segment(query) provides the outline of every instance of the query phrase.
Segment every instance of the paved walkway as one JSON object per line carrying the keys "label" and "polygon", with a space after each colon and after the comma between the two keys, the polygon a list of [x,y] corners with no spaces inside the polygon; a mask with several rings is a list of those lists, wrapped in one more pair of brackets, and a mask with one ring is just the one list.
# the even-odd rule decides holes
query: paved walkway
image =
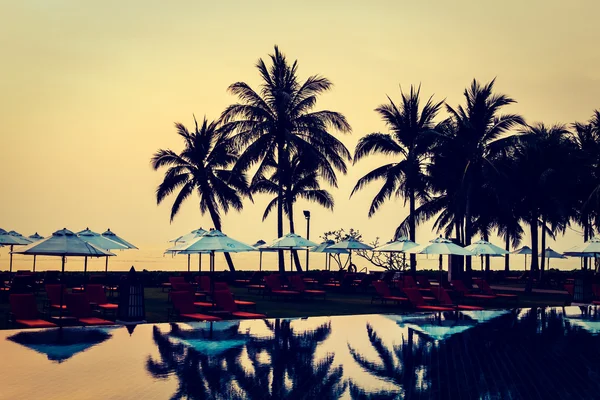
{"label": "paved walkway", "polygon": [[[508,291],[523,292],[526,290],[522,287],[515,287],[499,285],[491,285],[491,288],[495,290],[504,291]],[[554,294],[568,294],[565,290],[551,289],[541,289],[533,288],[532,291],[533,293]]]}

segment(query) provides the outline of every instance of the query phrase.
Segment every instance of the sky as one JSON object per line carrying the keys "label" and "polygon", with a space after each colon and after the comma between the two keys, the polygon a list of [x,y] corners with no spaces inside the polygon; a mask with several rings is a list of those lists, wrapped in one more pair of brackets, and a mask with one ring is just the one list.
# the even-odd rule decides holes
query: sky
{"label": "sky", "polygon": [[[600,3],[593,1],[427,1],[322,2],[240,1],[207,2],[201,1],[110,1],[98,2],[25,0],[18,2],[0,2],[0,92],[0,159],[5,169],[0,179],[3,196],[0,211],[0,227],[29,235],[38,230],[43,236],[64,227],[77,231],[86,228],[102,232],[108,227],[150,254],[159,258],[168,241],[198,227],[211,227],[210,217],[200,215],[197,196],[186,203],[172,224],[169,220],[171,200],[157,206],[154,192],[163,175],[151,169],[149,159],[158,148],[183,149],[173,125],[177,121],[192,127],[194,116],[216,119],[225,107],[237,100],[225,90],[232,82],[243,81],[256,88],[261,83],[254,63],[272,52],[276,43],[290,59],[298,59],[300,79],[319,73],[333,81],[335,87],[320,99],[316,108],[334,110],[345,114],[354,132],[339,136],[351,152],[362,135],[387,129],[373,110],[389,96],[396,101],[411,84],[422,84],[422,93],[455,106],[463,103],[462,92],[473,78],[486,82],[496,77],[496,90],[519,101],[505,110],[522,114],[528,122],[565,123],[587,120],[600,104],[600,53],[595,50],[600,39],[597,23]],[[389,160],[384,157],[372,157],[350,167],[347,176],[339,176],[339,187],[331,190],[336,202],[333,212],[302,202],[296,203],[297,229],[304,235],[303,209],[311,210],[311,240],[334,228],[358,228],[366,240],[389,240],[399,222],[408,215],[401,198],[390,201],[371,219],[367,215],[370,201],[378,188],[376,184],[349,198],[353,185],[363,174]],[[251,244],[260,238],[269,241],[276,237],[275,214],[262,223],[261,219],[268,197],[257,197],[254,203],[246,201],[243,213],[233,212],[223,218],[223,230],[232,237]],[[551,245],[561,252],[581,241],[576,227]],[[424,242],[436,236],[429,223],[417,230],[417,241]]]}

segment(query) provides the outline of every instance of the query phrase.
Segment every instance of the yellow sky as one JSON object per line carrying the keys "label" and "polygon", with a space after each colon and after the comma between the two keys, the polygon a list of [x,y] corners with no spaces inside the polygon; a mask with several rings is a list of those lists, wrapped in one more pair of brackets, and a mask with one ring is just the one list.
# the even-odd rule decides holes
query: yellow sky
{"label": "yellow sky", "polygon": [[[497,76],[497,89],[519,100],[509,111],[521,113],[530,121],[563,122],[587,119],[600,104],[600,54],[596,50],[600,35],[597,25],[600,3],[593,1],[424,1],[334,2],[228,1],[218,2],[108,1],[98,2],[25,0],[0,3],[0,92],[0,157],[2,161],[0,227],[30,234],[36,231],[46,235],[59,228],[104,230],[108,226],[138,245],[161,248],[163,243],[198,226],[210,227],[210,219],[199,214],[196,198],[185,205],[173,224],[169,224],[170,201],[157,208],[153,192],[162,175],[150,169],[149,158],[157,148],[182,149],[172,125],[176,120],[191,126],[193,113],[215,119],[234,98],[225,92],[228,84],[242,80],[256,87],[259,81],[254,65],[258,57],[266,57],[277,43],[289,58],[300,60],[300,78],[319,72],[334,81],[335,89],[323,97],[318,106],[344,112],[355,131],[342,139],[351,150],[362,135],[385,128],[373,110],[388,95],[399,98],[398,85],[423,84],[422,92],[455,105],[462,101],[462,91],[473,77],[485,81]],[[368,240],[380,235],[387,240],[407,213],[400,201],[388,203],[373,219],[367,219],[367,207],[376,189],[375,185],[349,200],[348,196],[357,178],[386,160],[374,158],[354,166],[333,193],[337,204],[334,213],[298,202],[296,226],[304,234],[304,222],[300,211],[307,207],[313,212],[311,237],[337,227],[358,227]],[[258,198],[254,205],[248,202],[242,216],[234,212],[223,219],[225,233],[247,242],[276,237],[275,215],[261,224],[266,198]],[[563,251],[580,240],[572,233],[555,247]],[[420,227],[417,238],[424,242],[432,237],[430,225]]]}

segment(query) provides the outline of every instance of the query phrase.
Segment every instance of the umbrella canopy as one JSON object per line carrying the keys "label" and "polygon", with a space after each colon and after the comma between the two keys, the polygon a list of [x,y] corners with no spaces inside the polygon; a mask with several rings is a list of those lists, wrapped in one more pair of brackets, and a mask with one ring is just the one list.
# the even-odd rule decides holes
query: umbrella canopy
{"label": "umbrella canopy", "polygon": [[105,330],[88,327],[83,328],[55,329],[46,329],[30,332],[20,332],[15,335],[8,337],[7,339],[22,345],[42,354],[46,355],[49,360],[60,363],[72,357],[76,354],[84,351],[108,339],[112,336]]}
{"label": "umbrella canopy", "polygon": [[510,253],[506,250],[487,241],[483,240],[480,240],[470,245],[465,247],[465,249],[471,252],[476,255],[505,255]]}
{"label": "umbrella canopy", "polygon": [[[544,252],[546,258],[562,258],[562,259],[566,258],[564,255],[555,251],[549,247],[548,246]],[[540,256],[542,255],[540,252]]]}
{"label": "umbrella canopy", "polygon": [[86,229],[77,233],[78,236],[83,240],[99,248],[107,250],[120,250],[127,249],[130,248],[120,243],[116,242],[86,228]]}
{"label": "umbrella canopy", "polygon": [[255,248],[244,243],[238,241],[229,237],[220,231],[218,230],[212,230],[190,242],[186,243],[186,246],[182,246],[184,250],[188,251],[215,252],[237,252],[254,251]]}
{"label": "umbrella canopy", "polygon": [[37,242],[32,243],[16,251],[12,252],[16,254],[54,256],[68,256],[97,257],[114,256],[114,254],[99,248],[83,240],[71,231],[66,229],[62,229],[55,232],[50,236]]}
{"label": "umbrella canopy", "polygon": [[413,248],[406,251],[407,253],[416,254],[448,255],[473,256],[474,254],[462,247],[445,238],[440,237],[430,241],[428,244],[421,245]]}
{"label": "umbrella canopy", "polygon": [[531,248],[527,246],[524,246],[519,249],[513,251],[512,254],[513,254],[532,255],[533,253]]}
{"label": "umbrella canopy", "polygon": [[317,246],[310,249],[311,252],[323,253],[338,254],[348,254],[348,250],[346,249],[342,249],[330,248],[336,243],[332,240],[326,240]]}
{"label": "umbrella canopy", "polygon": [[600,239],[594,237],[583,244],[577,246],[564,253],[568,255],[574,252],[585,254],[589,254],[591,255],[596,254],[596,255],[600,254]]}
{"label": "umbrella canopy", "polygon": [[403,236],[394,241],[391,241],[385,244],[374,249],[374,251],[385,252],[405,252],[410,249],[419,246],[418,244],[414,242]]}
{"label": "umbrella canopy", "polygon": [[373,249],[370,245],[362,243],[354,238],[349,238],[328,247],[332,250],[336,249],[357,250],[371,250]]}
{"label": "umbrella canopy", "polygon": [[44,237],[40,235],[36,232],[34,234],[29,236],[28,239],[32,240],[34,242],[39,240],[44,239]]}
{"label": "umbrella canopy", "polygon": [[190,242],[195,239],[209,232],[201,228],[194,230],[187,234],[181,236],[176,239],[170,241],[173,242],[177,243],[184,242]]}
{"label": "umbrella canopy", "polygon": [[265,252],[275,252],[279,250],[270,248],[268,243],[261,239],[252,245],[256,250],[256,251]]}
{"label": "umbrella canopy", "polygon": [[0,245],[16,246],[27,245],[33,242],[32,241],[13,231],[10,231],[15,233],[6,232],[0,235]]}
{"label": "umbrella canopy", "polygon": [[109,229],[103,233],[102,232],[102,236],[107,238],[113,241],[121,244],[125,246],[130,249],[138,249],[138,248],[129,242],[122,238],[117,235]]}
{"label": "umbrella canopy", "polygon": [[317,244],[296,234],[292,233],[289,233],[277,239],[267,246],[267,247],[271,249],[292,250],[300,250],[305,249],[309,247],[313,247],[318,246]]}
{"label": "umbrella canopy", "polygon": [[452,336],[463,332],[474,327],[475,323],[469,321],[453,319],[441,319],[434,315],[428,315],[426,314],[418,317],[407,317],[391,315],[386,317],[395,321],[401,327],[406,327],[414,330],[434,340],[438,340],[439,341],[447,339]]}

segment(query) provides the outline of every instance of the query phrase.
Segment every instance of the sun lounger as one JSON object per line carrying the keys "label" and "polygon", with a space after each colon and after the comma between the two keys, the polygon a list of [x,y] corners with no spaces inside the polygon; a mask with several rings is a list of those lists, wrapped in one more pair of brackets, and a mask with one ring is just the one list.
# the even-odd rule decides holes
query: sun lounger
{"label": "sun lounger", "polygon": [[411,305],[418,310],[429,311],[455,311],[454,307],[430,305],[426,304],[424,299],[419,290],[414,288],[405,288],[404,291]]}
{"label": "sun lounger", "polygon": [[86,287],[86,292],[89,302],[93,304],[98,308],[104,312],[111,312],[115,313],[118,309],[118,304],[110,303],[108,302],[105,291],[103,286],[98,284],[88,284]]}
{"label": "sun lounger", "polygon": [[12,294],[9,296],[10,308],[10,316],[12,321],[17,324],[29,328],[39,328],[54,327],[57,325],[39,318],[39,314],[34,294]]}
{"label": "sun lounger", "polygon": [[82,325],[114,325],[114,322],[105,319],[94,317],[88,298],[86,293],[72,293],[66,295],[66,301],[70,314],[78,320]]}
{"label": "sun lounger", "polygon": [[484,295],[491,295],[495,296],[499,298],[512,299],[516,301],[518,301],[518,296],[517,294],[513,294],[495,293],[484,279],[476,279],[475,282]]}
{"label": "sun lounger", "polygon": [[453,289],[463,297],[467,298],[471,298],[475,300],[489,301],[497,298],[495,295],[477,294],[470,293],[469,291],[461,280],[452,280],[451,282]]}
{"label": "sun lounger", "polygon": [[222,290],[214,292],[214,299],[217,306],[221,309],[230,313],[233,317],[237,318],[248,319],[254,319],[263,318],[267,317],[263,314],[248,312],[239,310],[231,292]]}
{"label": "sun lounger", "polygon": [[292,289],[299,292],[303,295],[310,296],[310,297],[323,296],[323,300],[327,299],[326,298],[326,291],[322,290],[311,289],[307,289],[305,283],[304,279],[299,275],[294,275],[288,278],[290,285]]}
{"label": "sun lounger", "polygon": [[67,294],[65,285],[59,284],[46,284],[45,288],[48,300],[47,305],[50,311],[53,310],[61,310],[61,289],[62,291],[62,309],[65,310],[67,308],[65,299]]}
{"label": "sun lounger", "polygon": [[[187,291],[173,291],[171,294],[171,299],[173,307],[169,312],[169,321],[172,317],[176,317],[200,321],[219,321],[221,318],[214,316],[198,313],[196,311],[196,307],[194,301],[194,297],[192,293]],[[212,304],[208,304],[212,307]]]}
{"label": "sun lounger", "polygon": [[265,290],[264,294],[268,294],[272,299],[274,296],[279,297],[285,297],[294,298],[300,296],[300,292],[299,291],[283,289],[278,275],[274,274],[265,277]]}
{"label": "sun lounger", "polygon": [[206,293],[197,292],[196,289],[195,285],[188,283],[174,282],[172,285],[172,290],[175,291],[187,291],[193,293],[195,298],[195,301],[200,301],[206,298]]}
{"label": "sun lounger", "polygon": [[408,300],[406,297],[394,296],[391,295],[391,292],[387,283],[383,281],[373,281],[372,284],[376,291],[376,295],[372,296],[371,303],[375,300],[379,299],[383,304],[389,301],[395,302],[397,304],[408,302]]}
{"label": "sun lounger", "polygon": [[484,308],[477,306],[454,304],[447,291],[442,287],[436,287],[431,289],[431,291],[434,295],[438,302],[441,306],[450,307],[454,308],[458,310],[469,310],[473,311],[480,310],[484,310]]}

